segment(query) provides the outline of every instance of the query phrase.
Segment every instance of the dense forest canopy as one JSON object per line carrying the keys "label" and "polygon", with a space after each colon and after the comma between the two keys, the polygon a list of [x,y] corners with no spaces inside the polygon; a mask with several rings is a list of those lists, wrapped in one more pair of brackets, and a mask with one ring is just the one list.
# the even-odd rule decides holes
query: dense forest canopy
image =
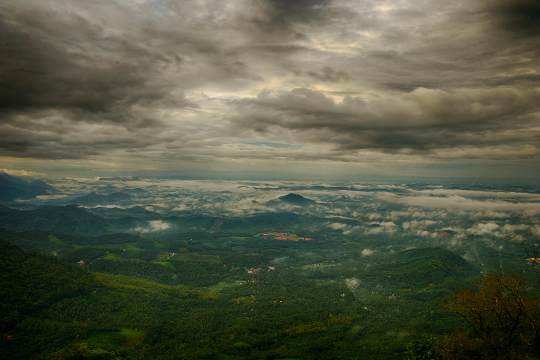
{"label": "dense forest canopy", "polygon": [[[1,351],[2,358],[85,359],[254,359],[514,359],[538,356],[538,261],[537,213],[532,212],[540,189],[448,185],[404,184],[400,185],[255,182],[205,182],[129,179],[66,179],[53,182],[59,194],[4,203],[0,211]],[[466,205],[461,210],[447,211],[437,202],[455,202],[458,195]],[[483,203],[505,207],[506,215],[482,208]]]}

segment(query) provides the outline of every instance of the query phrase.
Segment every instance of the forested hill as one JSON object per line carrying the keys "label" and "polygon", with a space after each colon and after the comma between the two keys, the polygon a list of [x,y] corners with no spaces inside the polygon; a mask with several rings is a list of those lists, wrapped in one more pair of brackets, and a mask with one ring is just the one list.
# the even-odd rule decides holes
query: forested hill
{"label": "forested hill", "polygon": [[57,190],[42,180],[27,180],[23,178],[12,176],[3,172],[0,172],[0,201],[11,201],[17,199],[25,199],[32,198],[36,196],[49,194],[57,192]]}
{"label": "forested hill", "polygon": [[[26,358],[25,347],[20,347],[18,343],[27,343],[28,339],[24,338],[25,333],[47,332],[49,327],[50,332],[58,334],[59,324],[47,319],[33,320],[43,310],[58,302],[81,297],[89,293],[96,285],[91,275],[76,266],[63,263],[53,258],[24,251],[12,244],[0,240],[0,289],[4,289],[0,298],[0,332],[4,340],[1,344],[0,351],[0,359]],[[49,341],[46,337],[42,339],[33,339],[36,347],[40,341]],[[13,336],[13,332],[17,333],[17,336]]]}
{"label": "forested hill", "polygon": [[67,206],[42,206],[29,210],[20,210],[3,207],[0,210],[0,227],[10,230],[19,231],[38,231],[65,234],[83,234],[96,235],[105,233],[110,223],[103,218],[75,205]]}
{"label": "forested hill", "polygon": [[91,275],[74,265],[69,265],[50,257],[23,251],[18,247],[7,242],[0,240],[0,268],[2,272],[0,276],[0,288],[10,290],[3,293],[0,305],[1,315],[0,328],[2,332],[8,331],[17,321],[19,317],[27,315],[62,298],[80,295],[86,292],[92,287],[93,283]]}

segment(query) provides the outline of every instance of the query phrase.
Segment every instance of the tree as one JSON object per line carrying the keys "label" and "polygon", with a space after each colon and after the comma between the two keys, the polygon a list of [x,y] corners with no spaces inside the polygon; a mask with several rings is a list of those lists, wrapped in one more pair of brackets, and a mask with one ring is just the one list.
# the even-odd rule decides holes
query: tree
{"label": "tree", "polygon": [[536,299],[527,296],[524,281],[515,277],[500,275],[487,275],[481,281],[478,291],[465,290],[458,293],[446,306],[449,310],[461,316],[468,326],[462,331],[439,340],[436,346],[436,352],[443,359],[523,359],[532,355],[539,347],[539,310],[540,302]]}
{"label": "tree", "polygon": [[433,337],[426,337],[418,340],[414,341],[407,346],[406,356],[406,360],[438,360],[437,354],[435,353],[434,348],[435,341]]}

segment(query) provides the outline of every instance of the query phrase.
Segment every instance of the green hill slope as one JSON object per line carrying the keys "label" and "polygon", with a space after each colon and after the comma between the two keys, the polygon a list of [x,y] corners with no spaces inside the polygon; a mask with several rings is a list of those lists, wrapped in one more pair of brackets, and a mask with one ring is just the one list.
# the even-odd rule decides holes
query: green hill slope
{"label": "green hill slope", "polygon": [[398,253],[389,258],[387,263],[375,266],[370,272],[380,278],[384,278],[392,282],[410,286],[425,286],[431,284],[436,284],[446,280],[462,280],[465,278],[478,275],[478,269],[458,255],[446,249],[440,248],[422,248],[408,250]]}
{"label": "green hill slope", "polygon": [[79,268],[62,263],[53,258],[25,252],[18,247],[0,240],[0,287],[2,295],[0,299],[0,331],[5,332],[16,325],[18,321],[37,310],[63,298],[76,296],[87,292],[92,287],[93,281],[91,275]]}

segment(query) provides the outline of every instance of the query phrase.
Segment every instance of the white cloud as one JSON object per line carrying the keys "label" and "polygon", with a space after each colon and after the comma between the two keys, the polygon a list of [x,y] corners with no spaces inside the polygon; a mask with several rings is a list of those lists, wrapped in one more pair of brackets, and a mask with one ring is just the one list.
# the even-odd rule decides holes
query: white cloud
{"label": "white cloud", "polygon": [[380,220],[382,216],[380,215],[382,214],[376,213],[370,213],[367,218],[371,221],[378,220]]}
{"label": "white cloud", "polygon": [[367,257],[372,255],[376,252],[374,250],[367,248],[366,248],[362,250],[361,253],[362,256]]}
{"label": "white cloud", "polygon": [[416,236],[417,235],[421,237],[427,238],[432,237],[436,237],[437,235],[437,233],[433,233],[425,230],[420,230],[416,232]]}
{"label": "white cloud", "polygon": [[348,225],[343,223],[332,223],[328,224],[328,227],[334,230],[339,231],[345,231],[343,230],[347,229]]}
{"label": "white cloud", "polygon": [[468,198],[486,198],[513,199],[517,199],[529,201],[540,201],[540,194],[521,192],[496,191],[482,190],[451,189],[438,188],[435,189],[409,190],[414,193],[422,195],[439,196],[458,196]]}
{"label": "white cloud", "polygon": [[510,214],[505,212],[495,211],[485,210],[487,211],[479,211],[469,215],[472,216],[476,218],[495,219],[505,219],[511,216],[510,215]]}
{"label": "white cloud", "polygon": [[481,236],[484,235],[491,235],[498,236],[500,235],[499,231],[500,227],[498,224],[494,223],[477,223],[479,224],[475,224],[472,228],[468,229],[468,233],[475,235]]}
{"label": "white cloud", "polygon": [[143,233],[149,233],[154,232],[163,231],[167,230],[171,228],[170,224],[161,220],[153,220],[148,222],[146,227],[138,227],[134,229],[136,232]]}
{"label": "white cloud", "polygon": [[418,229],[422,229],[427,227],[431,227],[439,222],[432,220],[411,220],[413,221],[404,222],[402,225],[403,229],[408,230]]}
{"label": "white cloud", "polygon": [[506,233],[520,232],[527,231],[530,229],[530,226],[525,224],[506,224],[502,226],[501,230]]}
{"label": "white cloud", "polygon": [[353,290],[355,290],[360,287],[361,283],[361,281],[357,278],[347,278],[346,280],[345,278],[345,283],[348,289],[352,291]]}
{"label": "white cloud", "polygon": [[5,173],[9,175],[23,177],[36,177],[38,178],[47,177],[47,174],[40,172],[28,170],[20,169],[14,169],[0,168],[0,173]]}
{"label": "white cloud", "polygon": [[365,233],[369,235],[377,235],[385,233],[388,234],[392,234],[396,232],[398,227],[394,222],[390,221],[388,222],[378,222],[370,223],[371,226],[365,230]]}
{"label": "white cloud", "polygon": [[376,197],[381,200],[404,205],[411,206],[435,209],[445,209],[471,211],[501,211],[524,212],[532,215],[540,213],[540,202],[513,202],[498,200],[484,200],[470,199],[455,195],[451,196],[403,196],[391,193],[377,193]]}

